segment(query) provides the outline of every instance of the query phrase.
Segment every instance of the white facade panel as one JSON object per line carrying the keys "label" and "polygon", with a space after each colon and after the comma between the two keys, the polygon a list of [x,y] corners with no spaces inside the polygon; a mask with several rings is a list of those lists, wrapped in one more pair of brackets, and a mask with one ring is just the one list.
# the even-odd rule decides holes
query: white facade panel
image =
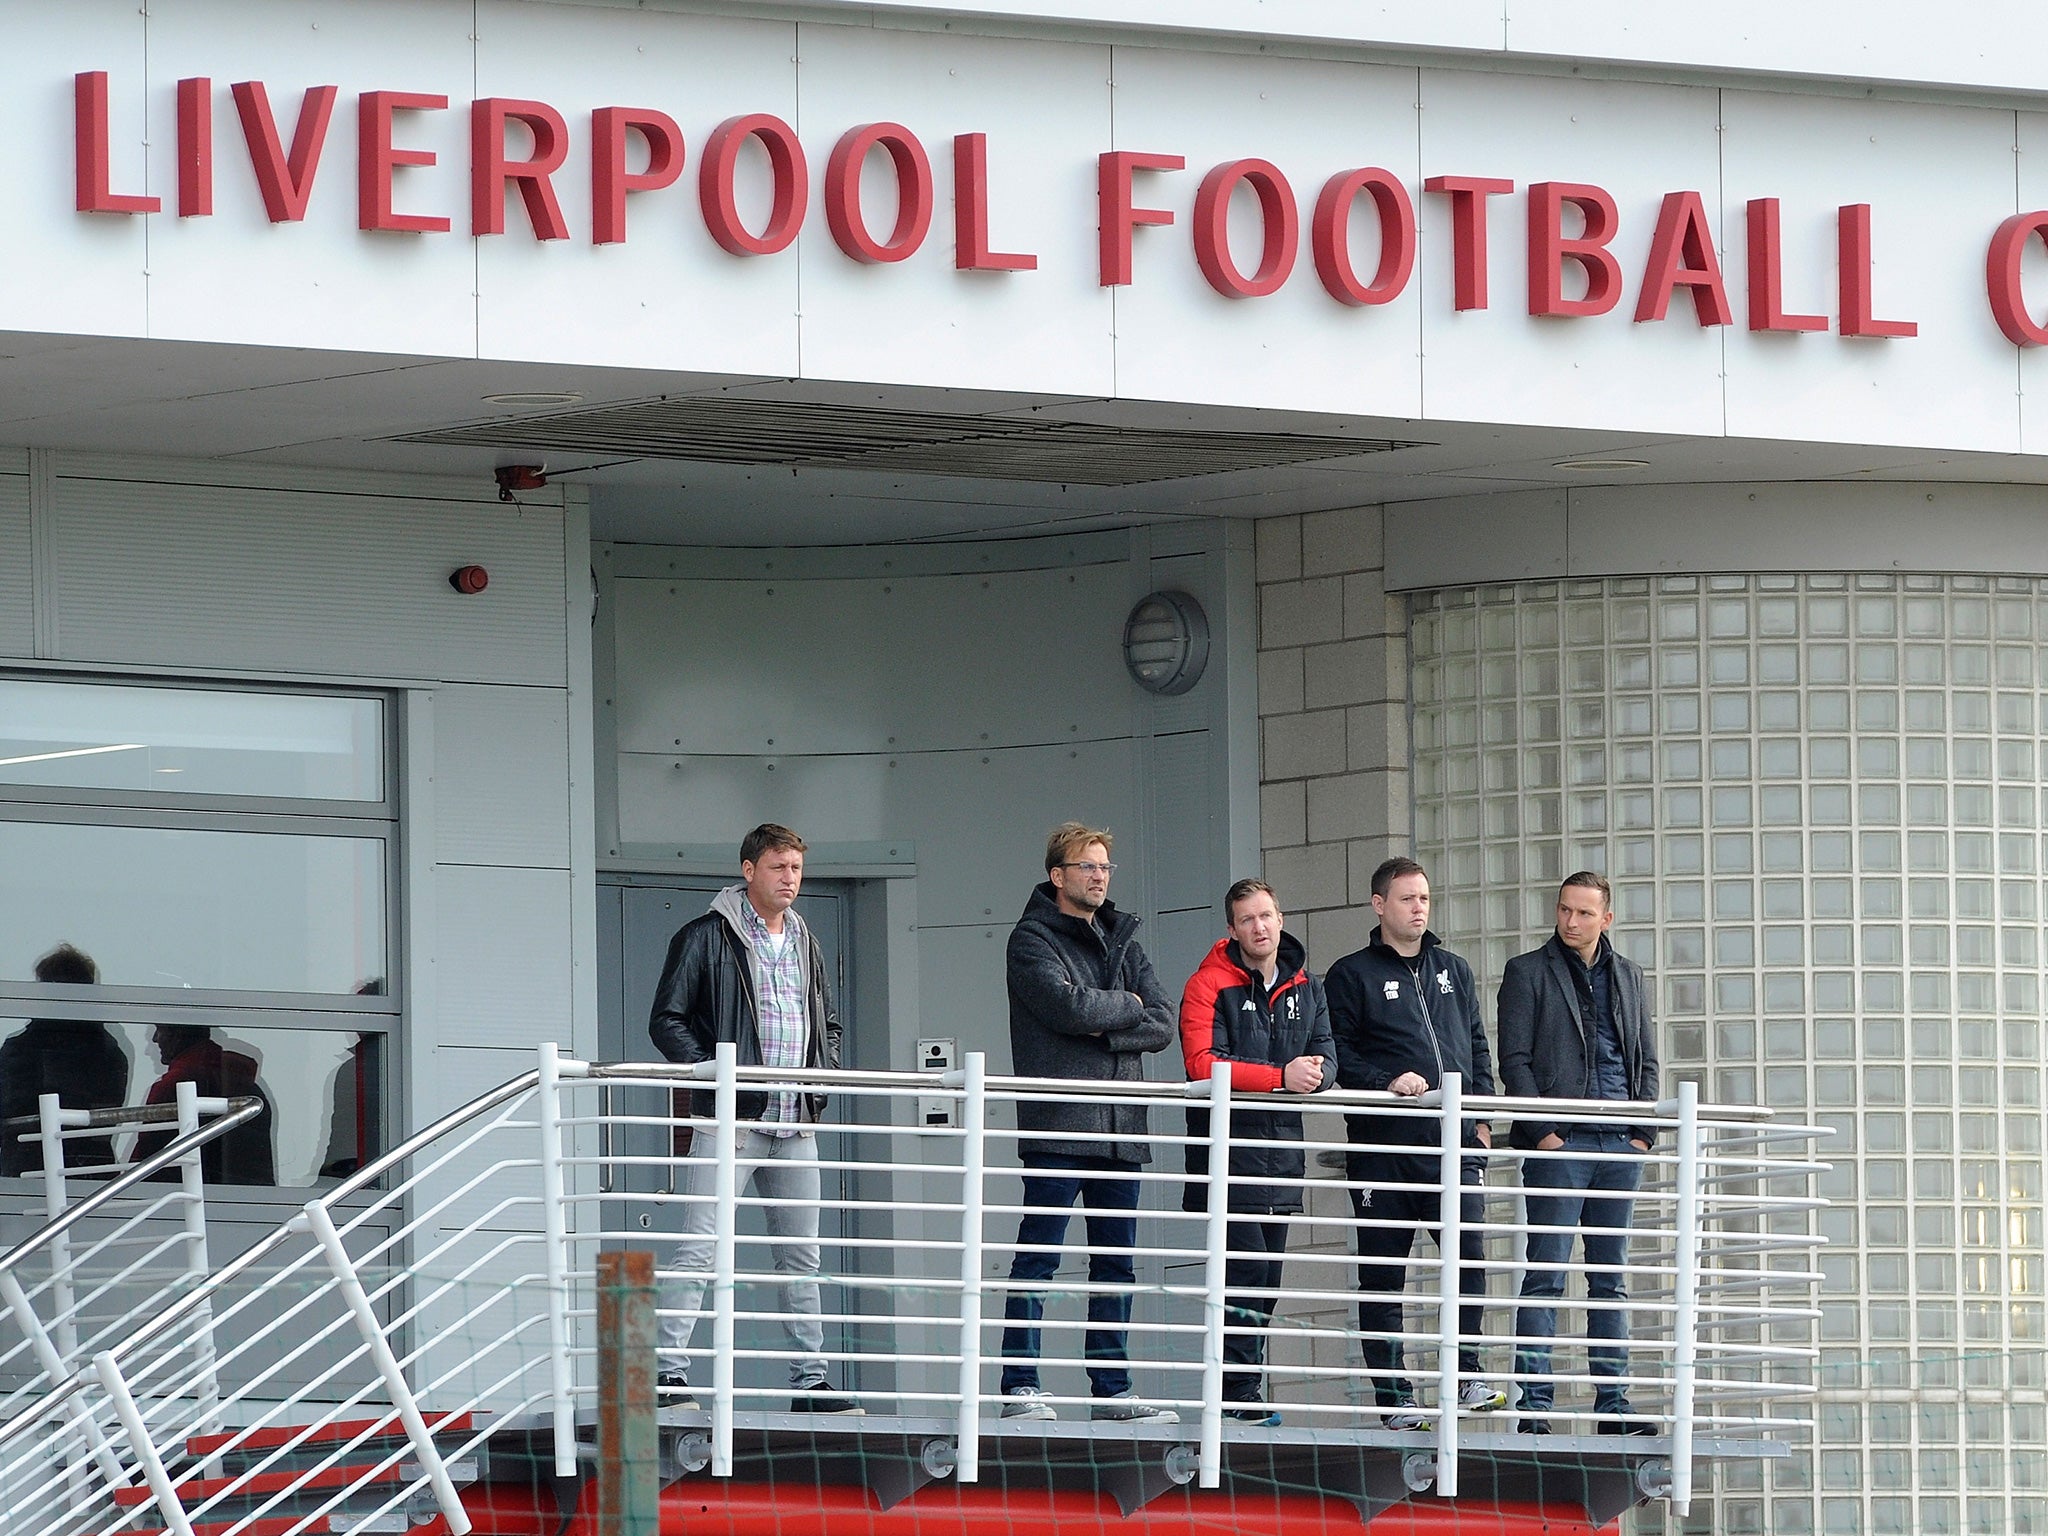
{"label": "white facade panel", "polygon": [[[570,233],[566,240],[537,242],[519,194],[504,188],[505,233],[475,240],[476,348],[480,356],[782,374],[799,372],[799,316],[807,297],[799,283],[806,264],[799,247],[766,257],[733,256],[712,241],[699,208],[698,175],[707,136],[720,122],[746,113],[771,113],[799,127],[795,25],[704,16],[688,18],[490,0],[477,8],[476,96],[523,98],[541,95],[564,115],[570,134],[571,162],[551,180]],[[687,147],[682,175],[670,187],[627,194],[627,240],[592,245],[591,111],[606,106],[659,109],[677,121]],[[741,206],[756,228],[768,196],[765,180],[750,159]],[[647,166],[647,146],[634,135],[627,156],[633,169]],[[524,153],[525,130],[513,128],[506,137],[513,154]]]}
{"label": "white facade panel", "polygon": [[[331,496],[285,490],[66,477],[57,482],[53,600],[64,659],[292,671],[331,676],[415,677],[562,685],[565,673],[562,527],[559,509],[365,495]],[[476,596],[457,595],[447,580],[453,569],[474,562],[488,567],[491,586]]]}
{"label": "white facade panel", "polygon": [[[390,0],[289,0],[253,8],[233,0],[167,0],[149,7],[148,83],[139,64],[109,84],[117,101],[148,121],[153,187],[164,189],[165,212],[149,222],[149,335],[163,337],[434,355],[476,356],[476,266],[467,234],[468,97],[472,76],[471,10]],[[365,233],[358,229],[357,95],[368,89],[449,95],[448,110],[398,113],[392,142],[435,153],[438,162],[395,171],[394,208],[452,219],[451,234]],[[306,90],[323,84],[339,87],[301,220],[269,221],[231,84],[263,82],[281,145],[293,146]],[[214,214],[177,216],[176,82],[189,76],[211,79]]]}
{"label": "white facade panel", "polygon": [[[2020,451],[2028,453],[2048,452],[2048,353],[2036,346],[2016,351],[2020,417]],[[2048,207],[2048,113],[2023,111],[2017,114],[2015,142],[2017,146],[2017,209],[2032,210]],[[2048,313],[2048,245],[2038,238],[2029,239],[2022,258],[2022,282],[2031,299],[2027,310],[2038,325]]]}
{"label": "white facade panel", "polygon": [[518,1047],[571,1039],[571,965],[568,938],[571,910],[571,881],[568,872],[443,864],[433,877],[438,939],[436,987],[440,1017],[433,1038],[440,1046]]}
{"label": "white facade panel", "polygon": [[560,689],[489,686],[452,686],[435,690],[435,839],[437,860],[444,864],[489,864],[568,869],[571,862],[569,796],[570,775],[568,695]]}
{"label": "white facade panel", "polygon": [[[766,820],[790,825],[813,844],[905,841],[918,849],[919,922],[1016,921],[1030,886],[1044,879],[1043,852],[1047,831],[1068,818],[1083,820],[1120,834],[1116,855],[1123,862],[1156,860],[1163,852],[1139,847],[1137,746],[1130,738],[1055,746],[882,755],[758,757],[622,754],[619,763],[621,837],[626,844],[655,847],[683,844],[735,845],[747,829]],[[1135,872],[1118,878],[1126,886],[1139,882]]]}
{"label": "white facade panel", "polygon": [[1073,568],[846,580],[680,581],[621,580],[615,584],[619,657],[618,738],[622,752],[735,754],[885,753],[1083,741],[1128,727],[1131,687],[1121,659],[1122,626],[1131,598],[1127,563]]}
{"label": "white facade panel", "polygon": [[1740,324],[1746,300],[1738,300],[1738,326],[1729,330],[1727,431],[1732,435],[1831,441],[1867,441],[2011,452],[2021,446],[2012,346],[2002,337],[1985,298],[1984,251],[1994,228],[2014,210],[2014,117],[2007,111],[1730,92],[1723,94],[1723,246],[1740,256],[1750,198],[1781,198],[1786,308],[1840,318],[1837,291],[1838,208],[1845,204],[1872,204],[1871,294],[1876,318],[1915,322],[1920,332],[1909,340],[1750,332]]}
{"label": "white facade panel", "polygon": [[[136,335],[148,334],[149,239],[141,219],[114,214],[75,214],[74,75],[101,69],[139,87],[145,60],[145,11],[130,0],[84,0],[56,7],[30,0],[0,0],[0,37],[6,40],[0,96],[0,141],[12,146],[8,191],[11,231],[27,209],[39,210],[33,239],[11,234],[0,246],[0,330]],[[109,191],[132,195],[161,193],[163,180],[145,160],[146,132],[138,89],[118,96],[109,90]],[[32,76],[17,72],[33,60]]]}
{"label": "white facade panel", "polygon": [[33,621],[34,613],[28,481],[23,475],[0,474],[0,655],[26,657],[33,653]]}
{"label": "white facade panel", "polygon": [[[1110,294],[1096,282],[1094,158],[1112,139],[1110,50],[1100,45],[1058,44],[807,25],[800,29],[803,115],[807,146],[820,181],[837,136],[863,123],[899,121],[916,135],[931,160],[935,195],[931,229],[919,249],[902,262],[865,264],[847,259],[834,243],[815,181],[813,213],[802,236],[802,371],[806,377],[867,380],[885,367],[910,382],[964,388],[1107,394],[1119,389],[1115,366],[1116,329]],[[1037,256],[1034,272],[956,272],[954,135],[986,134],[990,249]],[[888,240],[897,215],[896,180],[884,152],[868,156],[861,197],[873,235]],[[939,287],[949,290],[944,305],[930,301]]]}
{"label": "white facade panel", "polygon": [[[1393,303],[1352,308],[1324,291],[1311,258],[1309,230],[1319,190],[1336,173],[1369,166],[1385,168],[1413,188],[1418,162],[1416,74],[1410,69],[1271,58],[1176,53],[1121,47],[1116,52],[1116,140],[1104,149],[1185,156],[1185,171],[1139,173],[1134,184],[1133,205],[1173,211],[1173,228],[1140,227],[1133,232],[1133,282],[1116,290],[1117,394],[1136,398],[1227,401],[1267,407],[1413,416],[1422,412],[1418,361],[1423,290],[1414,280]],[[1192,240],[1198,188],[1212,168],[1247,157],[1272,162],[1288,180],[1301,222],[1294,269],[1278,293],[1252,298],[1225,297],[1203,277]],[[1231,260],[1242,275],[1258,271],[1264,231],[1253,190],[1240,186],[1229,207]],[[1378,263],[1379,229],[1370,198],[1361,198],[1350,219],[1355,263],[1368,283]]]}
{"label": "white facade panel", "polygon": [[[1696,325],[1688,296],[1676,297],[1665,320],[1639,323],[1634,317],[1661,203],[1668,192],[1696,190],[1711,210],[1720,178],[1717,92],[1703,88],[1424,70],[1421,77],[1422,174],[1510,179],[1513,191],[1487,198],[1487,306],[1458,311],[1454,305],[1450,198],[1416,189],[1423,232],[1418,266],[1423,332],[1422,395],[1427,416],[1464,420],[1513,419],[1562,426],[1709,434],[1723,431],[1722,329]],[[1529,240],[1530,185],[1542,182],[1591,183],[1612,196],[1618,225],[1608,248],[1619,265],[1620,287],[1612,308],[1599,315],[1532,315]],[[1565,260],[1562,293],[1567,300],[1584,297],[1587,281],[1578,261]],[[1566,209],[1562,228],[1574,235],[1584,228],[1577,215]]]}

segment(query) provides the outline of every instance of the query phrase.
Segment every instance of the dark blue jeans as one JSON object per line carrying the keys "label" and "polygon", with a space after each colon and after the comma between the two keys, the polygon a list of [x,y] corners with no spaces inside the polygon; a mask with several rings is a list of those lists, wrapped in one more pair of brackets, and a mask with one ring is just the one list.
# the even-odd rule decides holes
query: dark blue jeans
{"label": "dark blue jeans", "polygon": [[[1523,1169],[1528,1224],[1565,1230],[1530,1233],[1515,1331],[1521,1338],[1547,1341],[1555,1335],[1557,1303],[1565,1290],[1563,1264],[1569,1260],[1575,1227],[1583,1240],[1588,1298],[1598,1301],[1624,1301],[1632,1198],[1641,1181],[1641,1155],[1624,1132],[1575,1127],[1564,1132],[1565,1146],[1548,1157],[1525,1159]],[[1616,1414],[1626,1411],[1626,1346],[1630,1325],[1626,1311],[1596,1307],[1587,1314],[1589,1345],[1589,1373],[1595,1377],[1595,1412]],[[1516,1372],[1522,1376],[1520,1407],[1545,1412],[1553,1405],[1550,1343],[1531,1341],[1516,1350]],[[1605,1154],[1600,1157],[1573,1158],[1555,1155],[1558,1151]]]}
{"label": "dark blue jeans", "polygon": [[[1063,1243],[1076,1199],[1084,1205],[1090,1283],[1118,1288],[1089,1293],[1085,1352],[1093,1396],[1111,1398],[1131,1391],[1127,1344],[1135,1274],[1131,1251],[1135,1244],[1139,1184],[1134,1166],[1114,1160],[1026,1154],[1022,1204],[1029,1208],[1020,1221],[1017,1252],[1009,1274],[1013,1281],[1045,1282],[1058,1268],[1062,1254],[1049,1250]],[[1043,1291],[1012,1290],[1006,1299],[1001,1391],[1040,1385],[1036,1362],[1042,1351]]]}

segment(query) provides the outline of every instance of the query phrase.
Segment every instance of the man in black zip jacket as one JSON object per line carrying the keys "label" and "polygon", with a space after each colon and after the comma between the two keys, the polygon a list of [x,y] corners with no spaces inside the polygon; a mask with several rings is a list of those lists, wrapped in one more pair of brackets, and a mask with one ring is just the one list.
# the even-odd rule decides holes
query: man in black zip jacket
{"label": "man in black zip jacket", "polygon": [[[1445,1073],[1457,1072],[1466,1093],[1491,1094],[1495,1086],[1472,973],[1464,959],[1446,950],[1428,926],[1430,895],[1426,871],[1412,859],[1397,857],[1383,862],[1372,876],[1372,905],[1379,922],[1366,947],[1336,962],[1326,979],[1342,1087],[1417,1096],[1440,1087]],[[1362,1352],[1389,1429],[1427,1429],[1403,1370],[1402,1301],[1408,1258],[1418,1226],[1440,1243],[1441,1173],[1438,1121],[1429,1115],[1348,1115],[1347,1134],[1356,1147],[1347,1161],[1358,1234]],[[1482,1378],[1476,1344],[1483,1327],[1483,1306],[1470,1302],[1459,1309],[1459,1371],[1465,1379],[1456,1406],[1468,1412],[1490,1412],[1506,1404],[1506,1392]],[[1474,1189],[1461,1197],[1460,1292],[1467,1297],[1484,1296],[1483,1197]],[[1491,1147],[1490,1125],[1467,1119],[1461,1137],[1465,1146]],[[1476,1187],[1483,1181],[1483,1160],[1469,1156],[1463,1163],[1463,1184]]]}

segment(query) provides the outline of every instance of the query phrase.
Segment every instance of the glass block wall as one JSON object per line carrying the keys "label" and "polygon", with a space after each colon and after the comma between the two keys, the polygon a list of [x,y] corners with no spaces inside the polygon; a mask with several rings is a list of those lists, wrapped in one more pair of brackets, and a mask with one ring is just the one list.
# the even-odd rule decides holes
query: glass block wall
{"label": "glass block wall", "polygon": [[[1726,1468],[1683,1526],[1689,1532],[2048,1533],[2048,1379],[2044,1379],[2041,1008],[2044,982],[2042,778],[2048,752],[2048,580],[1814,575],[1616,579],[1441,590],[1411,599],[1416,854],[1433,872],[1439,932],[1474,961],[1488,1005],[1505,959],[1547,937],[1557,879],[1582,866],[1609,873],[1616,890],[1615,943],[1653,973],[1667,1075],[1691,1075],[1719,1102],[1760,1101],[1835,1128],[1819,1349],[1823,1399],[1816,1443],[1783,1463]],[[1635,1529],[1667,1529],[1654,1506]]]}

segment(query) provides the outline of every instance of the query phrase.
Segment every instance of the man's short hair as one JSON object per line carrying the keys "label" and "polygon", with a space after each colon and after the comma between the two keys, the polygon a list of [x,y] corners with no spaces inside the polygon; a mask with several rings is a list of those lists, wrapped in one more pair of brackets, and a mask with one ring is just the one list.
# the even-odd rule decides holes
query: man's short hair
{"label": "man's short hair", "polygon": [[95,985],[99,978],[97,966],[90,956],[70,943],[65,941],[41,957],[34,963],[34,975],[37,982]]}
{"label": "man's short hair", "polygon": [[1263,879],[1244,878],[1231,885],[1225,895],[1226,923],[1234,923],[1236,904],[1263,893],[1272,899],[1276,912],[1281,908],[1273,887]]}
{"label": "man's short hair", "polygon": [[1370,890],[1374,897],[1386,898],[1394,881],[1413,875],[1421,875],[1427,879],[1425,868],[1414,859],[1403,856],[1395,856],[1379,864],[1372,877]]}
{"label": "man's short hair", "polygon": [[1075,861],[1076,856],[1093,843],[1101,843],[1106,852],[1113,848],[1113,836],[1108,830],[1091,827],[1078,821],[1067,821],[1054,828],[1048,837],[1044,866],[1049,875],[1053,870]]}
{"label": "man's short hair", "polygon": [[770,851],[787,850],[801,854],[807,851],[807,845],[797,833],[785,826],[765,822],[747,834],[740,846],[740,860],[743,865],[757,863],[763,854]]}
{"label": "man's short hair", "polygon": [[1564,890],[1573,887],[1580,887],[1597,891],[1601,896],[1604,910],[1612,910],[1612,891],[1610,883],[1604,876],[1592,871],[1581,870],[1570,874],[1560,883],[1559,894],[1561,899]]}

